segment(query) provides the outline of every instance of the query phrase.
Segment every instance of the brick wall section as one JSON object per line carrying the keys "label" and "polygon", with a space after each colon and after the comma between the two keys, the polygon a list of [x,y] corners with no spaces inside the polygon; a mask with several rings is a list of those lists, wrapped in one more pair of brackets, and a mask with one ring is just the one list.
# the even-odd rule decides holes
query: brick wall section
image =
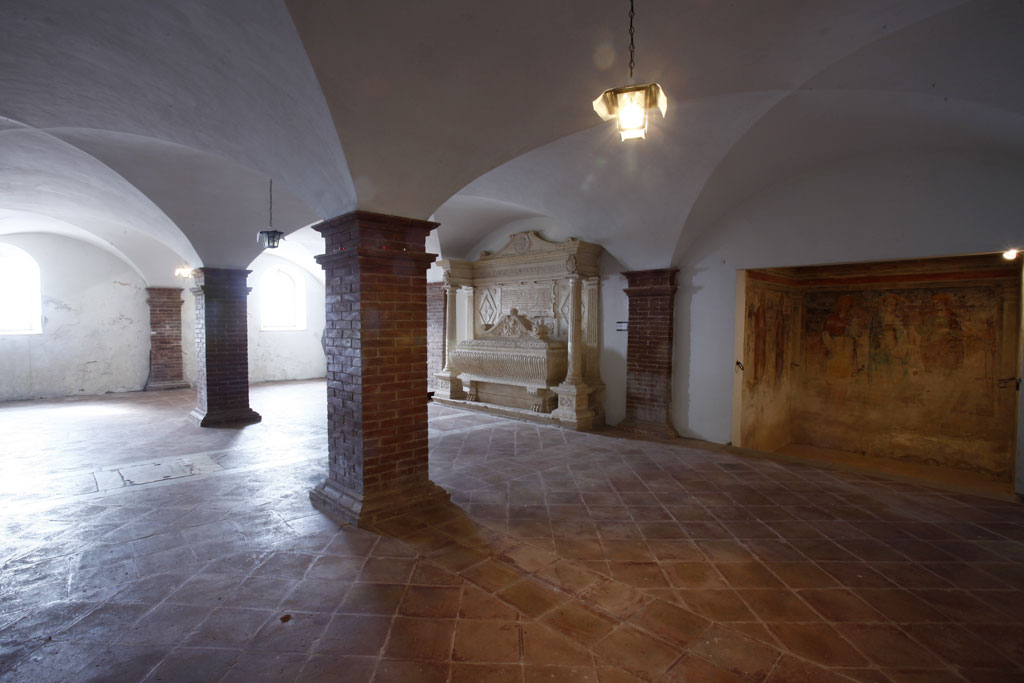
{"label": "brick wall section", "polygon": [[326,333],[329,459],[329,478],[309,493],[314,506],[340,521],[367,523],[446,501],[448,495],[428,479],[427,377],[427,292],[425,272],[435,257],[424,252],[425,237],[436,223],[358,211],[313,226],[326,240],[326,253],[316,258],[326,272]]}
{"label": "brick wall section", "polygon": [[151,331],[150,374],[145,390],[156,390],[180,388],[189,386],[184,379],[182,348],[181,307],[183,303],[181,288],[171,288],[155,287],[147,289]]}
{"label": "brick wall section", "polygon": [[445,345],[445,314],[446,298],[443,287],[443,283],[427,283],[427,385],[428,391],[434,391],[436,386],[435,374],[441,371],[444,365]]}
{"label": "brick wall section", "polygon": [[249,393],[247,343],[247,296],[250,290],[246,285],[248,270],[202,268],[194,272],[195,286],[191,291],[195,296],[197,406],[190,416],[202,426],[255,423],[261,420],[261,416],[249,407]]}
{"label": "brick wall section", "polygon": [[629,286],[625,290],[628,297],[628,316],[626,396],[625,419],[619,426],[638,435],[656,438],[674,438],[676,434],[672,426],[670,417],[674,305],[676,269],[623,272]]}

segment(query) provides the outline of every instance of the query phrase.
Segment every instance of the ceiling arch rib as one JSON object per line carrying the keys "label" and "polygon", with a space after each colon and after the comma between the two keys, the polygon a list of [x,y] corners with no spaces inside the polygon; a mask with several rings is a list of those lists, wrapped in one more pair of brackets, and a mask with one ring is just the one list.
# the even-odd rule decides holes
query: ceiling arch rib
{"label": "ceiling arch rib", "polygon": [[1024,5],[978,0],[936,14],[868,44],[825,68],[781,101],[752,126],[708,176],[680,234],[673,262],[678,262],[687,248],[715,226],[717,219],[767,187],[847,159],[898,150],[957,150],[974,153],[990,152],[1002,157],[1024,154],[1024,90],[1005,86],[1018,80],[1016,65],[1024,61],[1024,44],[1018,38],[1024,27]]}
{"label": "ceiling arch rib", "polygon": [[[315,257],[324,252],[324,240],[312,227],[307,225],[286,235],[277,248],[261,252],[253,261],[258,260],[264,253],[284,259],[301,268],[307,272],[322,284],[325,284],[325,273],[322,267],[315,261]],[[254,263],[250,263],[247,267],[251,268]]]}
{"label": "ceiling arch rib", "polygon": [[78,128],[115,131],[155,139],[214,154],[271,177],[292,188],[321,217],[339,215],[356,207],[354,190],[343,151],[312,68],[285,7],[279,0],[188,0],[170,3],[141,3],[134,0],[96,0],[86,3],[63,0],[36,0],[6,11],[0,26],[0,72],[4,73],[3,114],[38,129]]}
{"label": "ceiling arch rib", "polygon": [[[598,125],[589,103],[601,91],[625,77],[626,56],[621,48],[626,16],[620,1],[481,3],[469,0],[406,4],[399,18],[387,3],[324,3],[313,0],[287,0],[287,5],[319,79],[357,186],[360,208],[424,218],[473,180],[522,154]],[[669,0],[649,0],[637,16],[639,77],[663,84],[675,108],[681,102],[755,92],[787,92],[843,56],[890,32],[957,5],[962,0],[907,0],[898,4],[883,0],[831,3],[798,0],[728,3],[680,3]],[[498,199],[529,205],[511,193]],[[386,33],[366,30],[387,25]]]}
{"label": "ceiling arch rib", "polygon": [[[62,232],[57,226],[72,226],[109,245],[108,251],[124,256],[151,284],[166,283],[173,273],[173,268],[183,262],[198,263],[199,257],[186,237],[162,211],[140,191],[103,163],[79,149],[47,133],[29,128],[9,128],[0,132],[0,208],[7,217],[7,232],[25,232],[24,226],[30,225],[39,230]],[[20,229],[10,224],[16,217],[25,221]],[[26,220],[32,216],[40,217],[36,220]]]}
{"label": "ceiling arch rib", "polygon": [[[564,234],[600,244],[627,269],[648,268],[653,254],[667,262],[678,237],[679,216],[685,214],[695,197],[707,168],[714,166],[749,125],[775,102],[780,94],[769,92],[723,96],[678,103],[671,117],[657,123],[651,134],[658,144],[623,145],[612,128],[598,127],[575,134],[528,153],[477,179],[444,206],[458,208],[463,196],[470,195],[506,202],[513,198],[538,213],[550,216],[563,227]],[[472,224],[477,232],[472,243],[483,239],[488,228],[483,222]]]}
{"label": "ceiling arch rib", "polygon": [[473,247],[480,238],[502,228],[510,223],[525,219],[539,219],[544,215],[526,207],[488,197],[460,194],[452,198],[438,209],[430,219],[443,225],[443,230],[436,230],[440,255],[449,258],[472,258]]}
{"label": "ceiling arch rib", "polygon": [[[110,254],[127,264],[145,281],[150,280],[133,259],[109,242],[86,230],[61,220],[40,214],[0,208],[0,235],[40,233],[58,235],[86,243]],[[164,261],[164,266],[180,262],[180,258],[168,251],[161,260],[159,254],[153,254],[156,259]],[[162,245],[157,246],[156,250],[151,249],[151,253],[162,249]]]}
{"label": "ceiling arch rib", "polygon": [[[177,225],[194,247],[203,265],[209,267],[244,268],[262,251],[255,238],[257,232],[267,228],[270,222],[269,179],[262,173],[239,165],[225,158],[175,144],[134,135],[86,129],[58,129],[51,133],[103,162],[147,196]],[[319,220],[318,214],[281,182],[275,182],[273,189],[273,220],[275,228],[288,233]]]}
{"label": "ceiling arch rib", "polygon": [[[652,136],[666,152],[604,150],[598,132],[587,131],[563,138],[508,162],[466,186],[456,197],[474,195],[523,205],[569,224],[572,233],[602,242],[602,227],[611,226],[606,243],[628,268],[668,264],[678,261],[681,250],[714,222],[704,219],[711,196],[724,207],[740,201],[757,187],[825,161],[886,147],[947,145],[976,149],[1016,148],[1020,123],[1014,114],[999,111],[976,89],[960,93],[953,85],[975,83],[958,75],[945,80],[952,96],[937,102],[932,93],[867,90],[842,82],[829,89],[822,77],[837,68],[872,82],[872,71],[883,73],[902,54],[897,71],[959,74],[954,54],[929,65],[928,60],[939,57],[942,49],[934,46],[921,57],[914,51],[925,35],[936,45],[956,44],[986,33],[986,26],[1008,24],[991,35],[1000,44],[986,48],[989,58],[971,61],[974,71],[989,63],[1004,75],[988,80],[1004,84],[1014,79],[1005,70],[1022,59],[1001,60],[996,56],[1019,52],[1020,41],[1010,40],[1015,22],[993,10],[994,2],[902,3],[897,7],[867,6],[859,21],[836,21],[803,20],[789,30],[797,32],[834,25],[836,30],[795,36],[798,47],[783,55],[802,64],[789,71],[791,87],[680,102],[674,97],[672,114]],[[775,119],[786,124],[784,129],[764,128],[765,147],[747,147],[747,140]],[[733,76],[721,89],[742,87],[742,79],[728,67],[714,67],[710,71]],[[837,40],[830,50],[813,50],[818,33]],[[642,182],[628,155],[642,160],[649,174]],[[858,63],[862,56],[884,47],[888,56]],[[696,79],[695,90],[712,89],[711,79]],[[587,193],[595,177],[602,178],[601,192]],[[847,4],[845,13],[860,11]],[[898,49],[905,36],[909,47]],[[793,37],[782,33],[779,40]]]}

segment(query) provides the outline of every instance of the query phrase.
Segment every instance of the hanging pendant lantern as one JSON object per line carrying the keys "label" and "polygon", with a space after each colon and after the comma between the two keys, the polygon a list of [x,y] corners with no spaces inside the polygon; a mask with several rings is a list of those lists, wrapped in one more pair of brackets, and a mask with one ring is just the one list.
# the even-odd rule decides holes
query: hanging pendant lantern
{"label": "hanging pendant lantern", "polygon": [[269,230],[259,231],[257,238],[259,244],[265,248],[277,248],[284,233],[273,228],[273,182],[270,178],[269,187]]}
{"label": "hanging pendant lantern", "polygon": [[[657,108],[664,118],[667,110],[667,95],[658,83],[635,84],[605,90],[593,103],[594,111],[605,121],[616,119],[618,130],[623,141],[631,139],[644,139],[646,135],[649,109]],[[630,79],[632,82],[635,63],[634,55],[635,51],[633,19],[635,15],[633,0],[630,0],[629,25],[630,43],[629,47],[630,55]]]}
{"label": "hanging pendant lantern", "polygon": [[667,110],[667,98],[660,85],[653,83],[648,84],[632,85],[606,90],[593,103],[594,111],[605,121],[616,119],[618,130],[623,141],[631,139],[644,139],[647,132],[648,110],[656,107],[664,118]]}
{"label": "hanging pendant lantern", "polygon": [[277,248],[284,233],[276,230],[268,230],[258,232],[258,243],[265,248]]}

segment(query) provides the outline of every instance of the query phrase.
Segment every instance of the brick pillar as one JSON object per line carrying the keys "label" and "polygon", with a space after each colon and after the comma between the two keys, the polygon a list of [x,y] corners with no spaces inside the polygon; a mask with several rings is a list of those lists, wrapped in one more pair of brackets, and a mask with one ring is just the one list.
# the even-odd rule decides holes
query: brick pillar
{"label": "brick pillar", "polygon": [[676,268],[654,270],[623,272],[629,286],[625,290],[629,300],[628,309],[627,365],[625,420],[618,426],[637,435],[658,438],[673,438],[677,436],[670,418],[674,304]]}
{"label": "brick pillar", "polygon": [[241,269],[200,268],[194,271],[195,286],[191,291],[195,296],[197,406],[189,416],[203,427],[230,424],[247,424],[259,422],[262,417],[249,407],[249,395],[247,343],[247,295],[251,291],[246,285],[246,278],[250,271]]}
{"label": "brick pillar", "polygon": [[425,253],[425,237],[437,223],[359,211],[355,211],[313,226],[326,239],[326,253],[316,258],[326,272],[326,339],[328,406],[329,477],[309,493],[314,506],[339,521],[367,523],[448,501],[448,494],[429,480],[426,372],[426,270],[436,257]]}
{"label": "brick pillar", "polygon": [[434,375],[443,369],[445,358],[445,306],[446,296],[443,283],[427,283],[427,381],[428,391],[433,391],[436,386],[436,379]]}
{"label": "brick pillar", "polygon": [[154,287],[146,289],[148,296],[147,300],[150,310],[151,345],[150,356],[150,374],[145,389],[148,391],[183,388],[189,385],[184,379],[183,370],[181,322],[181,307],[183,303],[181,288]]}

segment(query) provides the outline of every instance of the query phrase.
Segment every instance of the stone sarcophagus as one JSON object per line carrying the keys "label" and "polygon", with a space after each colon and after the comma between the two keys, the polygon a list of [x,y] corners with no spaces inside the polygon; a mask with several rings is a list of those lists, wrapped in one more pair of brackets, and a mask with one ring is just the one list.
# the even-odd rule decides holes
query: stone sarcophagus
{"label": "stone sarcophagus", "polygon": [[460,341],[452,352],[451,369],[467,389],[467,399],[474,402],[480,398],[481,385],[487,386],[493,396],[508,399],[511,393],[497,391],[488,385],[504,385],[525,389],[529,409],[535,412],[550,413],[557,406],[557,396],[551,389],[565,380],[568,363],[568,347],[565,341],[548,339],[548,326],[540,321],[532,321],[514,308],[478,338]]}
{"label": "stone sarcophagus", "polygon": [[495,253],[483,252],[477,261],[443,260],[437,262],[446,275],[445,366],[435,377],[437,388],[434,398],[440,402],[557,424],[576,429],[589,430],[603,422],[600,396],[603,390],[599,372],[601,316],[599,262],[602,247],[574,239],[550,243],[534,231],[514,233],[504,247]]}

